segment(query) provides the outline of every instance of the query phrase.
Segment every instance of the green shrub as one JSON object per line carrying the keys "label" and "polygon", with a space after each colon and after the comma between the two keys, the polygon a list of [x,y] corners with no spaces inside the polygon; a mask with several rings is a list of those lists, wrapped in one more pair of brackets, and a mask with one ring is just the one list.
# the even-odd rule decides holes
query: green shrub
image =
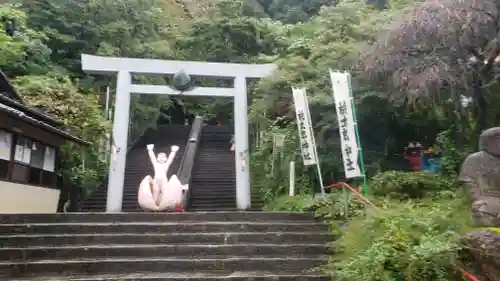
{"label": "green shrub", "polygon": [[272,211],[279,211],[294,212],[298,212],[311,211],[316,200],[310,195],[297,195],[295,196],[282,196],[276,198],[265,206],[263,210]]}
{"label": "green shrub", "polygon": [[373,194],[377,196],[387,196],[391,198],[397,198],[401,199],[408,198],[422,198],[428,195],[431,195],[437,192],[451,190],[456,190],[458,186],[456,180],[450,177],[446,177],[436,173],[424,171],[420,172],[412,172],[390,171],[388,172],[380,173],[373,177],[370,186]]}
{"label": "green shrub", "polygon": [[361,280],[366,281],[436,281],[453,280],[449,274],[452,265],[458,258],[458,252],[461,247],[459,242],[460,234],[466,231],[468,227],[467,205],[459,198],[451,198],[447,197],[439,200],[429,200],[422,203],[404,202],[387,202],[387,209],[375,213],[371,212],[366,217],[352,220],[343,236],[334,244],[342,252],[334,257],[325,270],[334,280],[341,281]]}
{"label": "green shrub", "polygon": [[363,215],[365,207],[365,203],[355,195],[349,192],[344,193],[340,191],[327,194],[326,198],[318,197],[314,199],[311,195],[283,196],[277,198],[264,207],[265,210],[274,211],[288,211],[303,212],[307,211],[314,212],[317,217],[331,221],[332,223],[337,222],[343,222],[349,219]]}
{"label": "green shrub", "polygon": [[326,198],[318,198],[313,206],[316,216],[322,218],[327,219],[335,223],[341,223],[349,220],[353,218],[363,216],[365,211],[365,204],[360,198],[353,194],[349,191],[344,192],[340,191],[338,191],[328,194]]}

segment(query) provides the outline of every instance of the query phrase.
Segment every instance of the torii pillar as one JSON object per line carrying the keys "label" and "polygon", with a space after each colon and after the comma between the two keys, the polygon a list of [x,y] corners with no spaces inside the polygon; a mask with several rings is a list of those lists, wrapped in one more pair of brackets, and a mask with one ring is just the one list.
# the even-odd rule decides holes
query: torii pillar
{"label": "torii pillar", "polygon": [[[83,71],[90,74],[111,75],[117,75],[117,84],[115,102],[113,130],[113,137],[116,154],[112,158],[109,165],[107,200],[106,212],[121,212],[122,208],[124,181],[130,112],[131,94],[149,94],[197,96],[222,96],[234,98],[235,163],[236,167],[236,205],[239,210],[248,210],[251,206],[251,196],[249,166],[248,106],[247,85],[246,78],[261,78],[271,75],[276,68],[275,64],[245,64],[180,61],[107,57],[82,54],[81,58]],[[217,78],[234,78],[234,87],[230,88],[204,87],[196,87],[189,91],[181,92],[165,85],[132,84],[132,75],[149,75],[153,76],[174,74],[178,72],[183,69],[187,74],[194,76],[205,76]]]}

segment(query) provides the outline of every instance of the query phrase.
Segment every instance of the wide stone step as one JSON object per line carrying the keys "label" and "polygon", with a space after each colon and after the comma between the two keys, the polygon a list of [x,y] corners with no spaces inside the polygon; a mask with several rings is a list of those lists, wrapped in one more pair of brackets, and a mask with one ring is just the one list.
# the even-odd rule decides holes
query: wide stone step
{"label": "wide stone step", "polygon": [[314,218],[314,214],[310,212],[238,212],[212,212],[190,213],[160,213],[139,212],[135,213],[92,213],[38,214],[18,214],[0,215],[0,224],[13,224],[17,223],[22,224],[38,223],[42,222],[47,223],[79,223],[100,222],[102,223],[109,222],[186,222],[184,223],[217,221],[228,222],[236,221],[257,222],[267,222],[271,221],[286,222],[310,222]]}
{"label": "wide stone step", "polygon": [[195,184],[201,186],[205,186],[205,188],[218,188],[216,187],[225,188],[236,188],[236,184],[235,180],[231,179],[224,179],[228,176],[223,176],[221,175],[217,177],[208,177],[204,178],[194,177],[191,184],[193,187]]}
{"label": "wide stone step", "polygon": [[189,210],[190,209],[194,211],[207,210],[215,211],[222,210],[229,210],[236,211],[237,209],[236,204],[196,204],[189,206]]}
{"label": "wide stone step", "polygon": [[197,258],[237,256],[253,257],[260,256],[293,256],[298,257],[302,256],[323,255],[328,253],[326,244],[252,244],[222,245],[212,244],[202,245],[198,244],[192,245],[169,245],[147,244],[139,245],[133,244],[129,245],[123,244],[111,244],[109,245],[86,245],[64,246],[49,246],[17,248],[11,248],[5,247],[0,249],[0,260],[11,261],[54,259],[104,258],[107,257],[124,258],[157,257],[174,257],[178,258],[185,257]]}
{"label": "wide stone step", "polygon": [[232,152],[226,153],[228,152],[216,151],[213,152],[207,153],[203,152],[199,154],[198,155],[198,159],[201,161],[195,162],[195,165],[201,165],[207,167],[206,163],[218,163],[222,162],[230,164],[230,161],[233,167],[235,165],[234,156],[231,156]]}
{"label": "wide stone step", "polygon": [[217,183],[212,184],[210,183],[194,182],[190,185],[192,188],[193,192],[198,192],[198,191],[214,193],[215,194],[218,192],[226,194],[234,193],[235,195],[236,190],[236,186],[234,185],[223,184]]}
{"label": "wide stone step", "polygon": [[220,173],[208,174],[208,172],[202,172],[195,174],[192,181],[195,182],[201,183],[210,182],[223,183],[236,185],[236,182],[234,174],[226,173]]}
{"label": "wide stone step", "polygon": [[206,201],[235,201],[236,196],[229,193],[230,194],[222,194],[204,193],[197,193],[193,192],[192,194],[191,192],[191,198],[195,198]]}
{"label": "wide stone step", "polygon": [[217,170],[219,169],[215,170],[214,167],[216,167],[221,164],[214,164],[209,168],[196,168],[195,170],[194,177],[205,176],[224,176],[224,179],[227,180],[229,179],[234,181],[235,177],[235,169]]}
{"label": "wide stone step", "polygon": [[190,204],[191,209],[192,208],[208,208],[206,209],[213,208],[218,208],[216,209],[223,208],[231,208],[236,209],[236,202],[232,201],[227,201],[207,202],[201,202],[195,201]]}
{"label": "wide stone step", "polygon": [[303,223],[281,222],[199,222],[185,223],[169,222],[165,223],[155,222],[136,222],[132,223],[57,223],[9,224],[4,224],[0,225],[0,233],[4,234],[15,233],[19,234],[24,233],[38,234],[45,233],[69,233],[67,234],[78,233],[160,233],[183,232],[200,232],[204,233],[211,232],[271,232],[293,232],[316,231],[323,231],[328,229],[328,225],[321,223]]}
{"label": "wide stone step", "polygon": [[123,274],[130,273],[151,272],[149,271],[176,273],[192,272],[201,273],[205,272],[210,273],[225,273],[227,274],[244,269],[248,271],[267,271],[285,273],[302,273],[306,270],[319,266],[326,263],[329,258],[323,257],[313,256],[315,257],[255,257],[251,258],[247,257],[209,258],[203,259],[181,258],[104,258],[100,259],[54,260],[44,260],[13,262],[0,262],[0,276],[9,278],[25,276],[37,276],[41,274],[48,274],[56,272],[60,275],[88,274],[89,273],[96,274],[115,273],[119,272]]}
{"label": "wide stone step", "polygon": [[213,196],[220,197],[218,196],[227,197],[235,197],[236,195],[236,188],[226,189],[216,189],[212,187],[207,188],[203,188],[203,186],[200,186],[192,185],[191,195],[209,196]]}
{"label": "wide stone step", "polygon": [[[118,281],[173,281],[219,281],[223,280],[228,281],[328,281],[330,280],[328,276],[318,275],[311,273],[298,273],[290,275],[284,274],[277,275],[266,272],[254,272],[238,271],[228,274],[220,274],[188,273],[186,274],[157,272],[128,274],[118,274],[96,275],[68,277],[45,277],[39,276],[35,279],[38,281]],[[32,279],[18,279],[15,281],[28,281]]]}
{"label": "wide stone step", "polygon": [[236,200],[236,194],[233,192],[228,190],[227,192],[193,192],[190,194],[191,198],[191,199],[196,198],[212,198],[216,199],[218,198],[227,199],[231,198],[234,200]]}
{"label": "wide stone step", "polygon": [[58,246],[68,245],[79,246],[86,245],[127,244],[145,245],[150,244],[181,244],[185,245],[194,244],[220,245],[247,244],[291,244],[295,243],[300,244],[310,244],[327,243],[334,240],[335,235],[327,232],[311,232],[296,232],[292,233],[272,232],[251,233],[239,232],[215,233],[163,233],[159,234],[151,233],[139,233],[131,234],[119,233],[73,234],[38,234],[0,235],[0,244],[3,247],[17,247],[21,245],[24,247],[42,247],[47,245]]}
{"label": "wide stone step", "polygon": [[193,194],[192,193],[191,198],[194,202],[191,203],[200,202],[229,202],[236,203],[236,198],[233,194],[233,196],[228,196],[220,195],[222,196],[207,195]]}

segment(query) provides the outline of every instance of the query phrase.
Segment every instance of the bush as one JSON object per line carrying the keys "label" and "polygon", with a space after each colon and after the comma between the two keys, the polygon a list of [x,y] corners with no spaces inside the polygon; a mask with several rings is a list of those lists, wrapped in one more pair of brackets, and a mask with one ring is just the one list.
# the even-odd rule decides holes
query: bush
{"label": "bush", "polygon": [[452,178],[443,176],[439,174],[425,171],[419,172],[410,172],[390,171],[388,172],[380,173],[373,177],[370,185],[372,190],[372,193],[377,196],[387,196],[391,198],[397,198],[401,199],[410,198],[422,198],[428,195],[431,195],[437,192],[451,190],[456,190],[458,185],[456,180]]}
{"label": "bush", "polygon": [[314,198],[310,195],[298,195],[296,196],[284,196],[278,197],[266,205],[264,209],[268,211],[279,211],[294,212],[298,212],[311,211],[315,203]]}
{"label": "bush", "polygon": [[344,193],[340,191],[328,194],[326,198],[314,198],[310,195],[286,196],[279,197],[267,205],[266,205],[265,209],[271,211],[288,211],[303,212],[307,211],[311,212],[315,212],[316,217],[328,220],[334,223],[342,223],[352,218],[364,215],[365,203],[355,195],[349,192]]}
{"label": "bush", "polygon": [[350,222],[346,232],[335,244],[341,251],[340,255],[327,266],[326,271],[334,280],[343,281],[361,280],[366,281],[422,281],[433,280],[437,281],[452,280],[450,273],[453,264],[458,258],[458,251],[462,248],[459,241],[461,233],[467,231],[467,205],[457,195],[452,198],[445,198],[421,203],[403,202],[391,202],[387,204],[388,209],[375,213],[370,214],[365,218],[354,219]]}
{"label": "bush", "polygon": [[353,194],[349,191],[344,192],[340,191],[336,191],[336,192],[328,194],[327,198],[318,198],[313,206],[316,216],[322,218],[330,220],[334,223],[338,223],[342,224],[350,219],[358,217],[363,216],[366,208],[365,204],[360,198]]}

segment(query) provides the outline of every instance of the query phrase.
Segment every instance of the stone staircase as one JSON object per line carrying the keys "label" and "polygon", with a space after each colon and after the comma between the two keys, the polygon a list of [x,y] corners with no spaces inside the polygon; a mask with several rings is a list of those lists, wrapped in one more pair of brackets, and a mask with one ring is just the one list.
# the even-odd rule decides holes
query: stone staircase
{"label": "stone staircase", "polygon": [[194,166],[191,183],[190,199],[188,211],[211,211],[236,210],[236,199],[235,158],[234,153],[230,151],[231,145],[230,141],[232,134],[230,130],[227,126],[222,127],[212,126],[204,126],[201,137],[197,157]]}
{"label": "stone staircase", "polygon": [[[225,211],[236,210],[236,181],[235,158],[234,152],[230,150],[231,146],[232,131],[229,126],[207,126],[203,127],[198,154],[194,167],[191,184],[191,189],[189,211]],[[259,197],[254,195],[252,198],[252,210],[258,210],[262,208],[262,202]]]}
{"label": "stone staircase", "polygon": [[218,280],[237,281],[327,281],[327,277],[307,271],[327,261],[327,243],[334,238],[328,231],[328,225],[315,220],[310,213],[223,212],[222,212],[187,213],[124,213],[108,214],[100,213],[38,214],[1,215],[0,222],[0,280],[51,280],[108,281],[115,280],[214,281]]}
{"label": "stone staircase", "polygon": [[[184,148],[188,138],[191,127],[184,125],[165,125],[144,135],[127,153],[126,167],[125,172],[123,201],[122,210],[125,212],[137,212],[142,210],[137,201],[137,195],[139,184],[145,176],[153,172],[153,168],[148,156],[146,148],[146,144],[155,144],[155,153],[164,152],[168,154],[172,145],[176,145],[180,147],[172,164],[169,170],[168,176],[177,173],[184,153]],[[102,186],[89,198],[82,202],[80,210],[86,212],[104,212],[106,208],[107,190],[107,182],[104,182]]]}

